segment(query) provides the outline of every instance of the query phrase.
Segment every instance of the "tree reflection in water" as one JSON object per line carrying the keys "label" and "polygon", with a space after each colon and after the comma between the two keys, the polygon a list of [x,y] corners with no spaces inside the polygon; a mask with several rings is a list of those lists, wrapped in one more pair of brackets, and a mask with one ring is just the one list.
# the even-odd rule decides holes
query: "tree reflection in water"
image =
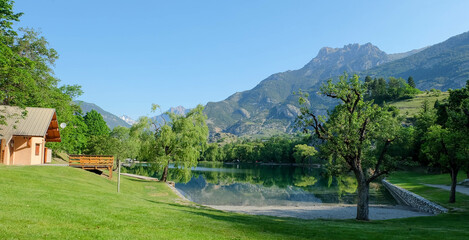
{"label": "tree reflection in water", "polygon": [[[354,176],[329,176],[326,170],[318,168],[291,166],[269,166],[248,164],[236,165],[222,165],[216,166],[205,164],[199,164],[193,171],[171,167],[169,173],[169,180],[176,182],[176,188],[193,201],[201,204],[214,205],[251,205],[255,206],[276,205],[296,206],[315,205],[322,203],[343,203],[352,204],[356,203],[356,194],[357,184]],[[370,190],[370,202],[377,204],[396,204],[392,198],[380,184],[373,184]],[[124,168],[126,172],[155,177],[159,177],[159,170],[147,165]]]}

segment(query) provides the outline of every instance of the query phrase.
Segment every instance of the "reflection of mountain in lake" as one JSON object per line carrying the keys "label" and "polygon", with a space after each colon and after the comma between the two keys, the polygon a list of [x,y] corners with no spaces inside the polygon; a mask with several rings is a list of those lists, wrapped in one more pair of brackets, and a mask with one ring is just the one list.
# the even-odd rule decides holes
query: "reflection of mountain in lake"
{"label": "reflection of mountain in lake", "polygon": [[297,187],[291,186],[284,188],[280,188],[276,186],[266,187],[262,185],[247,183],[237,183],[226,185],[212,184],[206,182],[202,175],[197,178],[193,178],[187,183],[177,183],[176,188],[182,192],[187,197],[191,200],[198,203],[208,205],[232,205],[239,206],[243,205],[252,206],[299,206],[316,205],[322,201],[311,194]]}

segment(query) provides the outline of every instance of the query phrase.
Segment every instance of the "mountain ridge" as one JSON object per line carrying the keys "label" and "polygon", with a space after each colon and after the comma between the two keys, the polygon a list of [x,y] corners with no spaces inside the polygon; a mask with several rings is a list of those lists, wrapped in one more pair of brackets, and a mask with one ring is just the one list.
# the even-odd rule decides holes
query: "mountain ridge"
{"label": "mountain ridge", "polygon": [[[273,128],[285,132],[290,124],[285,122],[285,118],[280,116],[291,116],[296,115],[299,111],[296,101],[292,99],[291,93],[303,89],[308,89],[316,85],[323,79],[327,79],[341,74],[345,71],[358,71],[367,69],[389,61],[387,54],[370,43],[362,45],[358,44],[350,44],[346,45],[342,48],[335,48],[325,47],[321,48],[316,56],[301,68],[296,70],[291,70],[270,75],[251,90],[235,93],[224,100],[219,102],[210,102],[206,104],[205,112],[208,117],[208,124],[211,132],[216,132],[225,131],[236,134],[242,134],[247,131],[248,134],[255,133],[259,133],[263,129]],[[323,110],[326,106],[318,106]],[[259,124],[263,127],[258,128]]]}
{"label": "mountain ridge", "polygon": [[[281,133],[291,131],[293,120],[298,115],[299,109],[297,101],[298,97],[291,93],[302,89],[312,93],[317,92],[321,84],[328,79],[337,77],[345,72],[359,74],[363,80],[366,75],[377,77],[399,77],[406,78],[412,75],[418,87],[425,89],[434,88],[446,90],[450,87],[458,88],[465,83],[464,78],[469,79],[469,31],[434,45],[402,53],[388,54],[370,43],[362,44],[348,44],[341,48],[322,47],[315,57],[301,68],[273,74],[263,80],[252,89],[235,93],[222,101],[206,103],[205,112],[208,117],[207,123],[212,134],[219,132],[225,132],[240,135]],[[310,104],[320,113],[324,113],[333,105],[331,101],[316,94],[310,94]],[[429,66],[431,67],[430,75],[440,71],[445,72],[446,76],[439,76],[435,78],[424,78]],[[443,71],[444,66],[451,70]],[[457,77],[449,71],[456,72]],[[455,60],[457,66],[452,66]],[[400,67],[405,69],[398,72]]]}
{"label": "mountain ridge", "polygon": [[128,124],[128,123],[117,116],[107,111],[106,111],[97,105],[96,104],[83,101],[74,101],[74,103],[80,106],[84,114],[92,110],[94,110],[101,114],[106,122],[106,123],[111,130],[117,126],[129,127],[132,126]]}

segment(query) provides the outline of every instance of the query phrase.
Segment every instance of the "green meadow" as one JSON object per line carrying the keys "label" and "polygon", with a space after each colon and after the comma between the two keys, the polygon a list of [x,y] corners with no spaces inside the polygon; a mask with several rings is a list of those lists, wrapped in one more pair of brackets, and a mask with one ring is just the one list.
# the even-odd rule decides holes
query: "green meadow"
{"label": "green meadow", "polygon": [[[121,193],[116,193],[116,178],[111,180],[80,169],[65,167],[39,166],[0,166],[0,239],[465,239],[469,238],[469,196],[457,196],[458,203],[453,207],[450,213],[431,217],[421,217],[380,221],[361,222],[354,220],[304,220],[300,219],[245,215],[214,210],[195,204],[181,201],[165,183],[151,182],[122,177]],[[448,192],[442,192],[441,196],[426,191],[423,187],[410,189],[446,206]],[[397,174],[388,178],[404,187],[418,186],[420,181],[404,184],[400,181],[414,177],[406,173]],[[427,177],[430,182],[434,177]]]}

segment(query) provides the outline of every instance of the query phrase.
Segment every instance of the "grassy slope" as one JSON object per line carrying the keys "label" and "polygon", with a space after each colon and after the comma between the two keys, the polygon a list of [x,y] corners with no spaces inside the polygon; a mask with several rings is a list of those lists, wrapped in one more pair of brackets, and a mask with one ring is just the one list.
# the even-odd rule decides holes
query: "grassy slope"
{"label": "grassy slope", "polygon": [[408,117],[414,117],[420,111],[425,100],[426,99],[428,100],[429,104],[429,105],[432,109],[436,100],[442,101],[444,99],[449,97],[449,93],[447,92],[443,92],[438,96],[436,96],[432,93],[426,94],[428,93],[423,93],[419,94],[413,98],[411,99],[402,100],[393,102],[390,103],[390,105],[394,106],[400,109],[400,113],[407,116]]}
{"label": "grassy slope", "polygon": [[162,183],[141,181],[122,177],[122,194],[116,194],[115,179],[111,181],[79,169],[64,167],[12,167],[0,166],[0,239],[157,239],[333,239],[458,239],[469,238],[469,215],[466,211],[436,216],[383,221],[359,222],[352,220],[305,220],[245,215],[206,209],[200,206],[181,203],[168,187]]}

